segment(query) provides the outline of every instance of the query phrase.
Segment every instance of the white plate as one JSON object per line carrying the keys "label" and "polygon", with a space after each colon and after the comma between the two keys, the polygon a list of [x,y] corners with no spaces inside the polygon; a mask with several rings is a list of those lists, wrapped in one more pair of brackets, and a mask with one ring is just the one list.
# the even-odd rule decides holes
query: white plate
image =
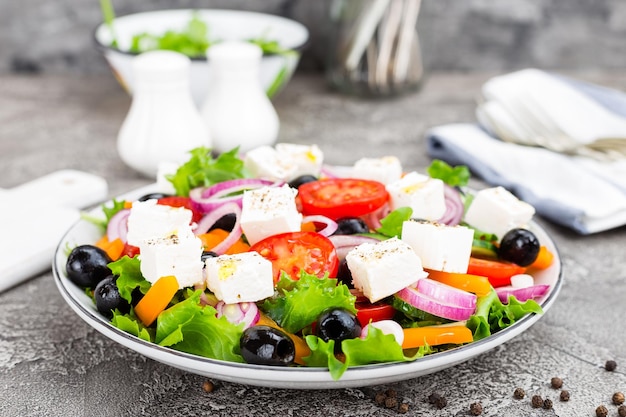
{"label": "white plate", "polygon": [[[333,380],[329,372],[324,368],[278,367],[252,365],[215,360],[181,352],[144,341],[120,330],[109,324],[105,318],[99,314],[94,304],[84,291],[71,282],[65,274],[66,250],[80,244],[93,244],[101,237],[99,228],[82,219],[71,227],[58,245],[53,262],[53,272],[56,284],[62,296],[73,310],[89,325],[107,337],[141,354],[160,362],[189,372],[226,381],[259,386],[296,389],[325,389],[354,387],[383,384],[430,374],[466,361],[508,341],[523,332],[540,319],[543,315],[529,314],[511,326],[489,337],[473,343],[447,351],[426,356],[412,362],[376,364],[349,368],[339,380]],[[545,312],[550,308],[556,299],[562,285],[562,271],[560,257],[553,241],[541,227],[533,222],[532,228],[542,244],[547,246],[555,255],[555,261],[551,267],[535,275],[536,284],[550,284],[550,291],[538,301]],[[136,198],[150,191],[148,187],[122,197],[129,199]]]}

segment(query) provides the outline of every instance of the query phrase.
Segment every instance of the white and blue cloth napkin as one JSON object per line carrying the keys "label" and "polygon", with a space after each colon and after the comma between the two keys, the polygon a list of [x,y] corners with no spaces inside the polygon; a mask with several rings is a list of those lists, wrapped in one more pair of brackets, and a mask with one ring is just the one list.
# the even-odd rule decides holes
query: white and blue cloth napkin
{"label": "white and blue cloth napkin", "polygon": [[[477,110],[478,124],[465,123],[440,126],[429,130],[426,137],[429,156],[454,164],[465,164],[476,175],[492,185],[502,185],[535,207],[538,214],[555,223],[566,226],[582,234],[596,233],[626,225],[626,156],[618,157],[626,140],[626,93],[532,69],[493,78],[484,85],[482,93],[486,100]],[[549,127],[561,133],[556,139],[538,139],[525,129],[528,116],[546,120]],[[606,143],[620,150],[609,155],[594,149],[596,138],[602,143],[603,138],[612,138]],[[486,116],[485,109],[496,111]],[[530,116],[526,110],[535,112]]]}

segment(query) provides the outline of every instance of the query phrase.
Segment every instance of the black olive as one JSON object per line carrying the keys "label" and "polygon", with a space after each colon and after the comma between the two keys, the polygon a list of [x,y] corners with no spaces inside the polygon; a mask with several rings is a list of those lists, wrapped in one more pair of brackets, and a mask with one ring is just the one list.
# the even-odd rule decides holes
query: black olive
{"label": "black olive", "polygon": [[511,262],[521,266],[527,266],[533,263],[537,258],[540,248],[540,244],[538,238],[529,230],[521,228],[516,228],[509,231],[502,237],[498,251],[500,259]]}
{"label": "black olive", "polygon": [[337,278],[340,283],[344,284],[350,288],[354,288],[352,281],[352,275],[350,270],[348,267],[346,259],[345,258],[339,262],[339,268],[337,274]]}
{"label": "black olive", "polygon": [[273,365],[284,366],[293,364],[295,356],[295,345],[289,336],[280,330],[267,326],[261,325],[250,327],[244,331],[240,339],[240,344],[241,354],[247,363],[265,365]]}
{"label": "black olive", "polygon": [[343,308],[331,308],[324,311],[317,320],[316,333],[318,337],[325,341],[334,340],[339,348],[340,342],[346,339],[352,339],[360,336],[362,328],[355,314]]}
{"label": "black olive", "polygon": [[160,199],[172,196],[170,194],[160,193],[150,193],[145,195],[144,195],[139,198],[138,201],[146,201],[152,199]]}
{"label": "black olive", "polygon": [[130,306],[128,302],[121,297],[116,282],[116,276],[110,275],[99,282],[94,291],[94,295],[96,306],[99,312],[106,317],[111,318],[113,314],[113,310],[118,309],[121,313],[125,314],[130,311]]}
{"label": "black olive", "polygon": [[106,264],[113,262],[108,255],[100,248],[90,245],[82,245],[73,249],[68,258],[66,264],[66,270],[68,278],[80,287],[85,287],[93,288],[102,280],[112,273]]}
{"label": "black olive", "polygon": [[201,256],[201,260],[203,263],[209,258],[213,258],[218,256],[218,254],[212,251],[203,251],[202,255]]}
{"label": "black olive", "polygon": [[334,234],[335,235],[350,235],[362,233],[368,233],[369,229],[366,223],[362,219],[355,217],[345,217],[337,220],[338,227]]}
{"label": "black olive", "polygon": [[307,175],[302,175],[294,179],[287,184],[292,188],[298,189],[300,186],[306,183],[313,182],[319,180],[315,176],[306,174]]}
{"label": "black olive", "polygon": [[223,216],[214,223],[209,229],[209,231],[213,230],[218,228],[229,232],[233,229],[236,222],[236,213],[228,213]]}

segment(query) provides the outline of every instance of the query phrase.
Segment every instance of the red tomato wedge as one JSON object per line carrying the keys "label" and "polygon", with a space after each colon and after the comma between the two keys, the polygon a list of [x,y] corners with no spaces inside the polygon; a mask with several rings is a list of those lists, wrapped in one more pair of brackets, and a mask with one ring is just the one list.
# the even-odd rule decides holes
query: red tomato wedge
{"label": "red tomato wedge", "polygon": [[383,303],[375,303],[373,304],[366,300],[367,301],[361,302],[357,301],[355,304],[357,311],[357,318],[363,327],[371,322],[375,322],[383,320],[389,320],[394,318],[396,310],[391,305]]}
{"label": "red tomato wedge", "polygon": [[469,274],[487,277],[493,287],[499,287],[512,284],[510,279],[513,275],[525,273],[526,268],[509,262],[494,260],[490,260],[472,257],[470,257],[467,273]]}
{"label": "red tomato wedge", "polygon": [[294,280],[299,279],[301,270],[305,270],[307,273],[322,277],[327,273],[331,277],[335,277],[338,270],[339,262],[334,245],[329,239],[315,232],[304,231],[284,233],[270,236],[258,242],[251,247],[249,251],[255,251],[272,262],[275,283],[279,280],[281,271],[285,271]]}
{"label": "red tomato wedge", "polygon": [[302,207],[302,212],[306,215],[321,214],[335,220],[350,216],[356,217],[370,213],[382,207],[388,200],[388,193],[384,184],[376,181],[346,178],[331,178],[305,183],[299,187],[298,193]]}

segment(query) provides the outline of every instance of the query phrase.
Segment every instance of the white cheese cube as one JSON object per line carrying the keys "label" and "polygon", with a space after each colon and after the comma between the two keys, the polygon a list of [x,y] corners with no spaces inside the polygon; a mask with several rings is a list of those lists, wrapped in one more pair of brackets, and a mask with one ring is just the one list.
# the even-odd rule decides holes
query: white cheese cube
{"label": "white cheese cube", "polygon": [[349,251],[346,257],[347,264],[352,276],[354,287],[359,290],[373,303],[393,294],[410,285],[414,284],[420,279],[427,275],[423,269],[421,261],[409,245],[395,237],[387,240],[375,243],[364,243]]}
{"label": "white cheese cube", "polygon": [[202,271],[203,265],[201,258],[203,247],[201,240],[196,237],[190,237],[182,238],[175,235],[163,238],[156,238],[143,240],[139,243],[140,253],[140,270],[145,279],[154,284],[160,277],[172,275],[176,277],[180,289],[203,283],[203,278]]}
{"label": "white cheese cube", "polygon": [[295,172],[293,172],[290,178],[286,178],[286,181],[290,181],[302,175],[311,175],[319,177],[323,162],[323,153],[317,145],[306,145],[282,143],[278,143],[275,147],[280,159],[288,161],[295,167]]}
{"label": "white cheese cube", "polygon": [[483,232],[495,234],[500,239],[511,229],[525,226],[532,218],[535,212],[534,207],[527,203],[518,199],[517,197],[503,187],[494,187],[478,191],[466,212],[464,216],[464,221],[473,227]]}
{"label": "white cheese cube", "polygon": [[473,238],[473,230],[463,226],[449,226],[437,223],[414,221],[410,220],[403,223],[401,239],[412,247],[415,252],[420,258],[424,267],[429,269],[457,273],[466,273],[471,253]]}
{"label": "white cheese cube", "polygon": [[139,246],[144,240],[156,238],[165,238],[174,235],[176,235],[182,238],[193,236],[193,232],[190,225],[192,217],[192,212],[186,208],[180,207],[173,207],[165,205],[158,205],[156,200],[148,200],[144,202],[134,202],[131,209],[128,220],[128,229],[127,240],[130,245]]}
{"label": "white cheese cube", "polygon": [[401,179],[402,175],[402,167],[398,158],[394,156],[388,156],[380,158],[363,158],[358,160],[354,165],[352,169],[351,176],[354,178],[372,180],[380,182],[386,185],[392,183]]}
{"label": "white cheese cube", "polygon": [[285,185],[281,187],[264,187],[244,192],[242,204],[241,227],[249,243],[252,245],[269,236],[281,233],[292,232],[301,230],[302,215],[298,212],[295,201],[296,190]]}
{"label": "white cheese cube", "polygon": [[272,296],[274,291],[272,263],[254,251],[231,255],[225,255],[206,259],[205,264],[206,280],[207,286],[215,295],[219,299],[228,304],[244,302],[255,302]]}
{"label": "white cheese cube", "polygon": [[416,172],[410,172],[399,180],[389,184],[386,187],[390,197],[390,209],[394,210],[401,207],[409,207],[413,210],[412,217],[427,220],[437,220],[444,216],[446,210],[443,181],[419,174]]}
{"label": "white cheese cube", "polygon": [[288,181],[296,174],[297,166],[290,161],[283,159],[279,153],[272,146],[262,146],[247,152],[244,161],[244,166],[253,177],[275,180]]}

